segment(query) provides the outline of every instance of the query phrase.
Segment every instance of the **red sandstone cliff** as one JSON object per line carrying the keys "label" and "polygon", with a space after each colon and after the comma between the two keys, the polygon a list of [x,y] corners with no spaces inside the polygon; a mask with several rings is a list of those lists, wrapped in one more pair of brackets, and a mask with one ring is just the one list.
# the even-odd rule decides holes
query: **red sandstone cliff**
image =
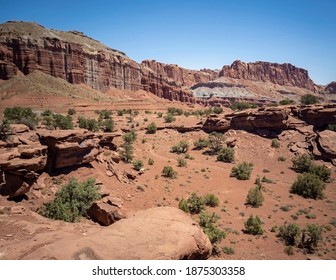
{"label": "red sandstone cliff", "polygon": [[287,86],[291,86],[303,88],[313,91],[315,91],[315,85],[313,81],[309,78],[307,70],[299,68],[287,63],[281,64],[274,63],[264,62],[259,61],[254,63],[246,63],[236,60],[229,66],[224,66],[220,72],[218,76],[230,77],[230,78],[250,80],[252,81],[269,82],[276,84]]}
{"label": "red sandstone cliff", "polygon": [[0,79],[9,79],[15,76],[20,71],[26,75],[36,70],[40,71],[76,84],[83,83],[95,89],[103,92],[112,87],[130,90],[144,89],[166,99],[187,102],[195,102],[189,87],[199,81],[209,81],[218,75],[215,71],[196,71],[184,69],[175,65],[168,65],[153,61],[145,61],[139,64],[127,57],[124,53],[107,47],[95,40],[86,36],[82,32],[73,31],[65,32],[47,29],[35,23],[19,22],[8,22],[0,25]]}

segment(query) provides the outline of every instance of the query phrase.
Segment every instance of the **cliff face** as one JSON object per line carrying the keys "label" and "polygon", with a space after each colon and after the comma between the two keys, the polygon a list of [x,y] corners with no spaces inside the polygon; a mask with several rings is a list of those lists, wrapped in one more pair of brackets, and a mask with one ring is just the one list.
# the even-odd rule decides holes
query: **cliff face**
{"label": "cliff face", "polygon": [[330,83],[325,87],[325,91],[328,93],[332,94],[336,94],[336,82],[332,82]]}
{"label": "cliff face", "polygon": [[252,81],[269,82],[285,86],[291,86],[303,88],[313,91],[315,91],[315,85],[313,81],[309,78],[307,70],[299,68],[287,63],[281,64],[265,62],[245,63],[238,60],[233,62],[230,66],[224,66],[220,72],[218,76],[230,77],[230,78],[250,80]]}
{"label": "cliff face", "polygon": [[191,102],[195,101],[188,86],[199,81],[209,81],[218,74],[216,72],[194,71],[181,68],[175,65],[168,65],[153,61],[145,61],[139,64],[127,57],[124,53],[107,47],[95,40],[86,36],[80,32],[74,31],[66,32],[49,30],[35,23],[19,22],[8,22],[0,26],[0,79],[9,79],[15,76],[20,71],[26,75],[38,70],[50,75],[67,80],[68,82],[76,84],[83,83],[95,89],[103,92],[112,87],[120,89],[135,90],[142,89],[150,91],[158,96],[172,100]]}

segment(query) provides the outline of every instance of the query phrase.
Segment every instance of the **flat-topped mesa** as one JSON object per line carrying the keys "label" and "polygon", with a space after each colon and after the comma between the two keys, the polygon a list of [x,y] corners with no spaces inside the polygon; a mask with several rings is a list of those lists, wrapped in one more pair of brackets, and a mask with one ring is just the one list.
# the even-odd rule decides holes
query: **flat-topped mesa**
{"label": "flat-topped mesa", "polygon": [[228,77],[236,79],[242,79],[260,82],[269,82],[285,86],[291,86],[303,88],[313,91],[315,91],[315,86],[314,82],[310,79],[308,75],[308,71],[304,69],[296,67],[288,63],[281,64],[275,63],[265,62],[259,61],[252,63],[246,63],[236,60],[229,66],[224,66],[219,73],[220,78],[221,76]]}

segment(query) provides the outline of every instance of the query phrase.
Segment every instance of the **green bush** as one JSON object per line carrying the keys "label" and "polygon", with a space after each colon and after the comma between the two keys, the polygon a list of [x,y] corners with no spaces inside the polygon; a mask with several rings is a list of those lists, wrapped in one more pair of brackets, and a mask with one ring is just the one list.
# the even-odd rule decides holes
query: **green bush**
{"label": "green bush", "polygon": [[328,130],[330,130],[336,132],[336,124],[328,124],[327,129]]}
{"label": "green bush", "polygon": [[208,193],[204,198],[204,202],[206,206],[215,207],[219,205],[219,198],[213,194],[212,193]]}
{"label": "green bush", "polygon": [[189,147],[189,146],[188,142],[187,142],[183,140],[181,141],[176,145],[175,145],[171,148],[171,152],[180,154],[181,153],[186,153],[188,151]]}
{"label": "green bush", "polygon": [[331,182],[331,170],[327,167],[324,165],[318,165],[312,164],[312,165],[309,170],[309,172],[314,174],[318,177],[324,182]]}
{"label": "green bush", "polygon": [[203,138],[200,138],[195,141],[194,142],[194,149],[196,150],[200,150],[206,148],[208,146],[209,142],[207,139]]}
{"label": "green bush", "polygon": [[113,119],[111,118],[106,119],[103,123],[103,128],[104,132],[112,132],[114,128],[114,126],[115,124]]}
{"label": "green bush", "polygon": [[262,222],[258,216],[255,217],[251,214],[247,221],[244,222],[245,229],[244,232],[248,234],[258,235],[262,235],[264,232],[263,228],[262,227]]}
{"label": "green bush", "polygon": [[74,128],[72,118],[70,115],[64,116],[60,114],[54,114],[53,116],[54,122],[53,120],[53,124],[55,128],[59,128],[63,130],[73,129]]}
{"label": "green bush", "polygon": [[278,231],[278,232],[277,236],[283,240],[287,246],[297,246],[300,244],[301,240],[301,235],[302,233],[300,227],[296,224],[290,224],[282,226],[281,226]]}
{"label": "green bush", "polygon": [[162,112],[158,112],[157,114],[158,118],[160,118],[164,115],[163,114]]}
{"label": "green bush", "polygon": [[45,117],[46,116],[53,116],[53,114],[52,110],[48,109],[44,111],[41,113],[41,116]]}
{"label": "green bush", "polygon": [[253,169],[253,163],[251,163],[243,162],[232,168],[231,175],[229,176],[234,177],[235,177],[239,180],[248,180],[250,177],[251,173]]}
{"label": "green bush", "polygon": [[4,118],[9,120],[10,122],[20,124],[18,123],[27,125],[30,129],[35,129],[36,126],[38,122],[38,118],[36,114],[36,113],[33,112],[31,108],[27,107],[10,107],[5,109],[4,114]]}
{"label": "green bush", "polygon": [[200,196],[199,197],[196,193],[192,193],[188,199],[186,200],[182,199],[179,204],[179,208],[187,213],[198,214],[204,209],[204,198]]}
{"label": "green bush", "polygon": [[235,158],[235,151],[234,149],[230,147],[227,147],[220,150],[217,156],[217,160],[220,161],[230,163],[234,162]]}
{"label": "green bush", "polygon": [[97,120],[88,118],[87,121],[87,129],[90,131],[95,132],[99,131],[99,125]]}
{"label": "green bush", "polygon": [[301,104],[306,105],[314,104],[318,103],[318,98],[315,96],[311,94],[307,94],[301,97]]}
{"label": "green bush", "polygon": [[155,134],[157,130],[157,127],[155,123],[153,122],[151,123],[147,126],[147,132],[145,133],[150,134]]}
{"label": "green bush", "polygon": [[133,167],[136,171],[140,171],[141,169],[141,167],[142,169],[144,165],[142,160],[134,160],[133,163]]}
{"label": "green bush", "polygon": [[128,132],[123,135],[123,139],[125,143],[130,143],[128,144],[134,143],[137,138],[137,136],[136,132],[132,130],[133,131]]}
{"label": "green bush", "polygon": [[216,154],[224,147],[225,141],[225,136],[221,133],[216,132],[212,132],[211,134],[210,132],[208,139],[208,143],[209,153],[212,154]]}
{"label": "green bush", "polygon": [[86,215],[93,202],[100,198],[100,196],[98,193],[98,189],[95,185],[95,180],[91,178],[84,182],[80,184],[74,177],[65,185],[63,185],[61,189],[57,192],[54,200],[47,203],[43,205],[39,211],[40,214],[45,217],[57,220],[62,220],[68,222],[73,222],[78,221],[79,217]]}
{"label": "green bush", "polygon": [[222,252],[228,255],[232,255],[236,253],[235,252],[233,248],[231,247],[223,247],[222,250]]}
{"label": "green bush", "polygon": [[128,163],[132,161],[134,157],[134,149],[132,145],[132,143],[125,142],[120,146],[122,146],[122,150],[120,156],[121,154],[121,158],[123,161]]}
{"label": "green bush", "polygon": [[277,139],[273,139],[271,143],[271,147],[276,148],[280,148],[280,143]]}
{"label": "green bush", "polygon": [[253,207],[257,208],[261,206],[262,206],[263,202],[264,202],[264,198],[262,193],[261,188],[260,186],[255,186],[255,187],[250,189],[247,196],[246,200],[246,204],[250,205]]}
{"label": "green bush", "polygon": [[165,119],[166,124],[167,123],[171,123],[175,121],[177,119],[173,116],[175,115],[169,114],[167,114],[164,119]]}
{"label": "green bush", "polygon": [[212,107],[212,110],[214,114],[221,114],[223,112],[223,108],[221,107]]}
{"label": "green bush", "polygon": [[148,160],[148,165],[154,165],[154,159],[150,158]]}
{"label": "green bush", "polygon": [[324,195],[323,191],[325,187],[323,182],[319,177],[314,174],[310,173],[302,173],[304,174],[299,174],[295,182],[292,184],[291,188],[291,192],[295,194],[297,194],[305,198],[321,199],[325,196]]}
{"label": "green bush", "polygon": [[292,159],[293,167],[297,172],[301,173],[308,172],[311,167],[313,164],[313,163],[309,155],[305,154],[301,155],[298,155],[296,156]]}
{"label": "green bush", "polygon": [[235,102],[231,105],[231,109],[235,111],[237,110],[242,111],[240,110],[245,110],[251,108],[257,108],[257,105],[255,104],[253,104],[245,102]]}
{"label": "green bush", "polygon": [[164,167],[161,173],[163,177],[174,179],[175,177],[176,179],[177,173],[171,166],[164,166]]}
{"label": "green bush", "polygon": [[279,102],[279,105],[290,105],[295,104],[295,101],[287,98],[282,100]]}
{"label": "green bush", "polygon": [[110,119],[112,114],[112,111],[110,110],[105,109],[101,110],[97,110],[94,112],[98,114],[100,119]]}
{"label": "green bush", "polygon": [[68,111],[68,115],[75,115],[76,114],[76,110],[73,108],[69,108]]}
{"label": "green bush", "polygon": [[211,243],[214,244],[219,243],[226,236],[224,231],[221,230],[214,224],[218,221],[219,217],[215,212],[210,215],[204,211],[203,210],[200,214],[199,219],[199,224],[202,228],[204,232],[208,237]]}
{"label": "green bush", "polygon": [[178,167],[186,167],[187,165],[187,161],[183,158],[179,158],[177,159],[178,165]]}
{"label": "green bush", "polygon": [[183,115],[183,109],[178,108],[174,107],[168,107],[168,111],[167,109],[168,114],[175,115]]}

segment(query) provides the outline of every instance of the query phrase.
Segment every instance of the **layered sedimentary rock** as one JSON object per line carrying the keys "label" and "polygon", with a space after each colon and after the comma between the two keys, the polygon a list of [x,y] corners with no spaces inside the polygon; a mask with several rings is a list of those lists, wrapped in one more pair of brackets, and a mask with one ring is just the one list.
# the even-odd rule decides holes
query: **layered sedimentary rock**
{"label": "layered sedimentary rock", "polygon": [[328,93],[332,94],[336,94],[336,82],[332,82],[330,83],[325,87],[325,91]]}
{"label": "layered sedimentary rock", "polygon": [[197,82],[203,82],[211,80],[218,74],[214,71],[207,70],[201,71],[195,71],[184,69],[175,65],[168,65],[153,61],[145,61],[140,64],[130,59],[122,52],[109,48],[78,31],[65,32],[47,29],[35,23],[19,22],[8,22],[0,25],[0,79],[9,79],[22,72],[26,75],[38,69],[47,74],[64,79],[71,83],[77,84],[82,83],[103,92],[112,87],[129,90],[145,89],[161,97],[172,100],[193,102],[193,97],[188,87]]}
{"label": "layered sedimentary rock", "polygon": [[308,71],[304,69],[296,67],[288,63],[280,64],[277,63],[263,62],[260,61],[252,63],[246,63],[239,60],[235,60],[230,66],[224,66],[218,75],[221,76],[228,77],[236,79],[242,79],[254,81],[259,82],[269,82],[285,86],[291,86],[303,88],[313,91],[315,91],[315,86],[314,82],[310,79],[308,75]]}

